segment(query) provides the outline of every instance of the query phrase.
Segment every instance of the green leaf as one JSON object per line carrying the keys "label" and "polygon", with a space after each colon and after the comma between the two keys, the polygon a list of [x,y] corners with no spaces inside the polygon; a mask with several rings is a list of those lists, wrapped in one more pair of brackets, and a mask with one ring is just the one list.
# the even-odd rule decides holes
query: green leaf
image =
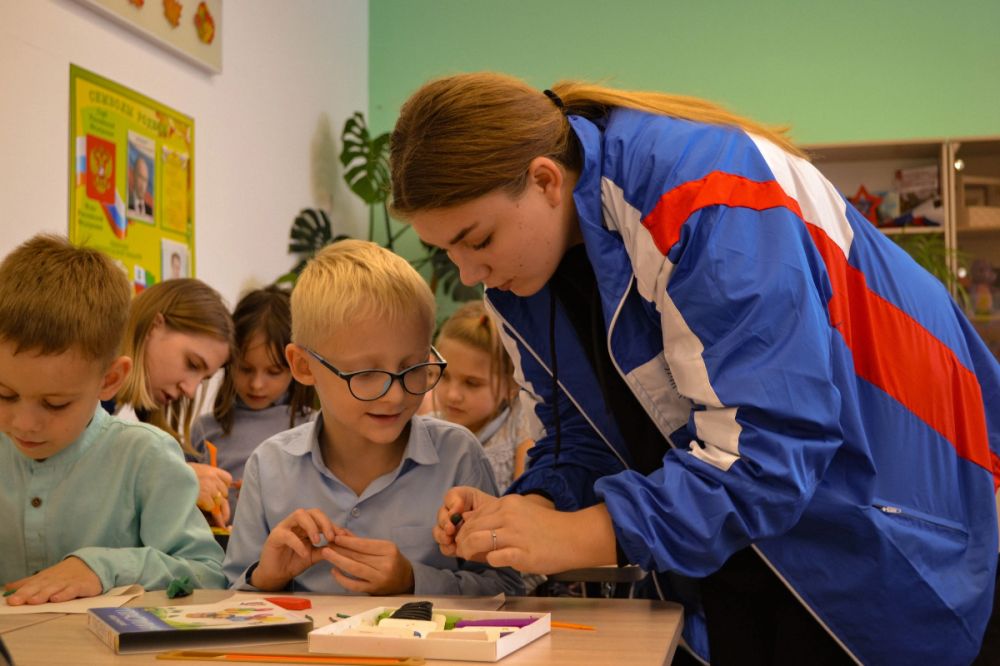
{"label": "green leaf", "polygon": [[346,121],[342,135],[343,148],[339,158],[345,169],[344,178],[351,190],[371,206],[387,199],[389,192],[389,171],[388,152],[390,135],[386,132],[372,140],[362,113],[356,112]]}

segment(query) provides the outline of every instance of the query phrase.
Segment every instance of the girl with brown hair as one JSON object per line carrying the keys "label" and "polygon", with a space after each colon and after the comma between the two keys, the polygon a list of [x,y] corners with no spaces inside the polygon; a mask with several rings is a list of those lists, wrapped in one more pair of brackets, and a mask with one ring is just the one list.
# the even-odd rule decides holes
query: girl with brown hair
{"label": "girl with brown hair", "polygon": [[543,92],[507,75],[473,72],[439,79],[423,86],[404,104],[390,142],[393,208],[427,243],[447,250],[466,284],[483,283],[520,383],[540,400],[534,410],[546,429],[532,451],[531,465],[500,500],[464,487],[447,493],[434,530],[443,553],[539,573],[627,562],[652,572],[657,593],[684,601],[686,647],[713,663],[966,663],[976,656],[990,612],[997,556],[994,462],[1000,453],[1000,367],[942,285],[858,213],[782,134],[699,99],[562,81]]}

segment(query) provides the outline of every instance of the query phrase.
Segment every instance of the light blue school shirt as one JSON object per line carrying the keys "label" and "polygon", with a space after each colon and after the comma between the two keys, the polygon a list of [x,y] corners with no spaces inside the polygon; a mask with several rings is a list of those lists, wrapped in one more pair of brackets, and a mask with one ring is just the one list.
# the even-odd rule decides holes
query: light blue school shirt
{"label": "light blue school shirt", "polygon": [[223,553],[195,504],[199,486],[176,441],[164,432],[146,424],[125,421],[110,415],[98,405],[88,426],[74,443],[44,461],[35,461],[22,454],[4,433],[0,438],[0,582],[10,582],[35,573],[73,555],[81,559],[99,576],[104,591],[119,585],[139,583],[147,589],[165,589],[173,578],[188,576],[195,587],[218,588],[226,584],[221,565]]}
{"label": "light blue school shirt", "polygon": [[[326,468],[320,448],[321,414],[314,421],[275,435],[257,448],[245,465],[239,512],[230,537],[224,564],[225,573],[236,589],[254,589],[246,579],[247,568],[257,562],[268,534],[280,521],[299,508],[320,508],[334,524],[345,527],[360,537],[393,541],[413,566],[415,595],[469,595],[522,594],[523,583],[518,572],[443,556],[431,534],[446,490],[456,485],[472,486],[494,495],[497,490],[489,464],[476,438],[467,429],[428,416],[416,416],[411,420],[409,437],[399,467],[376,479],[359,496]],[[328,562],[320,562],[293,579],[290,590],[323,594],[353,594],[336,582]]]}

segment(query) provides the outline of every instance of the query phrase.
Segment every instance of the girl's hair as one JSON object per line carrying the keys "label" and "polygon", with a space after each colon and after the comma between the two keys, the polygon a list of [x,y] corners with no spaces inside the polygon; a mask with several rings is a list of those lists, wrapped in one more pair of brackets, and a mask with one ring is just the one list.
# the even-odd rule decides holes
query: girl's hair
{"label": "girl's hair", "polygon": [[581,149],[565,115],[576,115],[593,119],[605,116],[614,107],[623,107],[712,124],[738,127],[765,138],[794,154],[802,154],[784,134],[785,129],[768,127],[732,113],[715,104],[698,98],[654,92],[626,91],[575,81],[562,81],[551,87],[561,100],[563,109],[540,91],[515,78],[497,73],[481,72],[444,77],[425,84],[405,102],[391,137],[390,158],[393,212],[403,218],[412,212],[457,206],[498,190],[517,196],[523,190],[531,160],[547,156],[573,171],[581,170]]}
{"label": "girl's hair", "polygon": [[487,353],[490,359],[489,376],[493,392],[499,399],[498,411],[505,406],[516,386],[514,378],[514,366],[503,345],[500,336],[482,301],[473,301],[465,304],[458,309],[444,322],[437,336],[437,342],[446,339],[456,341]]}
{"label": "girl's hair", "polygon": [[[213,415],[227,436],[231,432],[234,418],[234,407],[237,394],[233,374],[240,359],[248,353],[251,342],[257,333],[263,336],[271,362],[286,369],[290,369],[285,354],[285,348],[291,341],[291,316],[289,292],[273,285],[265,288],[251,291],[240,300],[233,313],[233,321],[235,329],[235,343],[237,351],[226,366],[226,371],[214,403]],[[315,402],[315,391],[313,387],[304,385],[292,378],[289,388],[289,428],[293,427],[297,418],[308,414]]]}
{"label": "girl's hair", "polygon": [[195,400],[182,396],[163,409],[154,400],[149,390],[148,373],[145,365],[148,338],[158,315],[162,315],[165,324],[170,331],[194,335],[206,335],[225,342],[230,346],[230,357],[234,346],[233,322],[220,295],[205,283],[193,278],[171,279],[149,287],[135,297],[131,306],[121,353],[133,357],[134,365],[132,371],[115,397],[117,403],[131,405],[137,411],[149,411],[148,422],[168,432],[180,443],[186,453],[195,454],[190,443],[190,425],[200,406],[203,395],[201,390]]}

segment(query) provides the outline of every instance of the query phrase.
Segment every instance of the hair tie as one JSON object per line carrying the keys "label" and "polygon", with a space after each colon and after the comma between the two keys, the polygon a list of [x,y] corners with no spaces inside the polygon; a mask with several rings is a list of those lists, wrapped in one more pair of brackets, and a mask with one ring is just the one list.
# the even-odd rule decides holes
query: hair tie
{"label": "hair tie", "polygon": [[486,327],[487,327],[489,322],[489,318],[488,315],[482,315],[480,318],[479,322],[479,326]]}
{"label": "hair tie", "polygon": [[565,113],[565,106],[562,100],[559,95],[550,89],[547,89],[543,91],[546,96],[554,103],[559,110]]}

